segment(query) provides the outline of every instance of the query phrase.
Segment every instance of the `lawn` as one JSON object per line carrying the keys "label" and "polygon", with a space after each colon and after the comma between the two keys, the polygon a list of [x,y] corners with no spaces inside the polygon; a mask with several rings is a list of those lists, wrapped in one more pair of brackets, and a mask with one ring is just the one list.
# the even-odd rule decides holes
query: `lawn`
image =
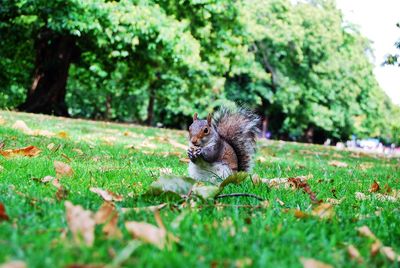
{"label": "lawn", "polygon": [[[185,202],[167,195],[155,196],[143,195],[163,171],[179,175],[187,175],[186,149],[186,132],[129,125],[61,118],[4,111],[0,113],[0,142],[4,143],[4,150],[20,148],[33,145],[42,151],[34,157],[0,157],[0,202],[4,205],[6,215],[0,213],[0,264],[16,260],[24,261],[28,267],[80,267],[72,265],[92,265],[86,267],[138,267],[299,267],[310,265],[305,260],[313,259],[335,267],[373,266],[400,267],[390,251],[400,253],[400,159],[368,155],[327,147],[275,141],[259,141],[254,173],[263,179],[247,179],[241,184],[227,186],[222,193],[252,193],[268,201],[260,201],[251,197],[233,197],[204,201],[191,196]],[[113,201],[118,216],[117,225],[121,233],[110,237],[103,232],[103,224],[96,224],[93,246],[75,240],[67,219],[65,201],[96,213],[103,204],[103,198],[91,191],[93,187],[104,189],[122,197],[122,201]],[[126,226],[126,222],[146,222],[160,227],[160,217],[168,235],[167,242],[162,246],[146,243],[140,235],[133,236]],[[281,178],[298,178],[306,175],[308,189],[269,183],[266,179]],[[74,174],[56,174],[53,161],[60,161],[72,168]],[[45,176],[58,177],[59,187],[53,182],[41,182]],[[166,203],[157,214],[148,207]],[[316,194],[319,203],[311,200],[309,192]],[[325,205],[326,213],[318,213],[321,206]],[[365,233],[366,226],[372,231],[373,235]],[[17,120],[25,121],[27,127]]]}

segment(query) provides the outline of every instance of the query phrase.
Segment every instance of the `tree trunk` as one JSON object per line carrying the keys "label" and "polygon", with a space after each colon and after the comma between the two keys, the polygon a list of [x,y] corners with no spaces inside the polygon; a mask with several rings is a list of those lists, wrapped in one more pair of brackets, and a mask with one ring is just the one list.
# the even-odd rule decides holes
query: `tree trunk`
{"label": "tree trunk", "polygon": [[146,125],[147,125],[151,126],[153,122],[154,113],[154,109],[155,95],[154,82],[151,86],[150,84],[149,93],[149,101],[147,109],[147,114]]}
{"label": "tree trunk", "polygon": [[71,62],[78,56],[78,49],[75,42],[75,37],[68,35],[59,35],[48,29],[43,29],[38,35],[35,46],[36,50],[36,58],[34,74],[34,78],[31,87],[28,92],[26,101],[18,107],[19,110],[29,112],[36,113],[51,114],[59,116],[69,116],[65,101],[68,72]]}

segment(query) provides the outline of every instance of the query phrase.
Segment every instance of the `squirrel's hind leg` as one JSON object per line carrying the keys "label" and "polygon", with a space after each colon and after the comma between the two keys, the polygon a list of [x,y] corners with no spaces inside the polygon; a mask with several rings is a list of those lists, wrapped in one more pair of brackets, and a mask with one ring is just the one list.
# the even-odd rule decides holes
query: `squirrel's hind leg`
{"label": "squirrel's hind leg", "polygon": [[190,177],[195,179],[199,181],[208,181],[214,183],[220,182],[233,173],[232,169],[227,164],[221,163],[215,163],[211,164],[204,161],[202,163],[196,164],[192,162],[189,163],[188,171]]}

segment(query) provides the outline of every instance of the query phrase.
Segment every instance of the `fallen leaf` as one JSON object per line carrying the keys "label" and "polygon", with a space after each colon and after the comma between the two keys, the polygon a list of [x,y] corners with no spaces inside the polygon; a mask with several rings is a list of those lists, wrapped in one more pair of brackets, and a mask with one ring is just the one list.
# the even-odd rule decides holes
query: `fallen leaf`
{"label": "fallen leaf", "polygon": [[96,213],[94,217],[96,224],[105,224],[102,229],[105,234],[109,237],[113,237],[120,238],[122,237],[122,234],[117,225],[118,225],[118,213],[116,209],[114,204],[109,202],[104,202],[97,212]]}
{"label": "fallen leaf", "polygon": [[334,215],[333,205],[328,203],[322,203],[316,207],[312,210],[312,215],[320,218],[321,219],[331,219]]}
{"label": "fallen leaf", "polygon": [[60,182],[59,183],[59,179],[55,178],[56,179],[52,180],[52,185],[56,187],[57,188],[56,197],[57,200],[60,201],[66,198],[68,194],[68,190],[62,186]]}
{"label": "fallen leaf", "polygon": [[79,155],[83,155],[84,154],[82,150],[75,148],[71,150]]}
{"label": "fallen leaf", "polygon": [[7,214],[5,210],[5,207],[3,203],[0,203],[0,221],[7,221],[9,220],[9,216]]}
{"label": "fallen leaf", "polygon": [[12,127],[13,128],[17,130],[21,131],[26,134],[31,135],[33,134],[33,131],[29,128],[25,122],[21,120],[17,120]]}
{"label": "fallen leaf", "polygon": [[351,259],[355,260],[359,263],[362,263],[363,261],[363,259],[360,253],[357,248],[356,249],[353,245],[349,245],[347,248],[347,251]]}
{"label": "fallen leaf", "polygon": [[371,193],[378,192],[380,189],[380,185],[375,181],[374,181],[369,190],[369,192],[373,192]]}
{"label": "fallen leaf", "polygon": [[91,187],[90,190],[91,192],[95,193],[101,197],[105,201],[122,201],[123,199],[123,197],[112,192],[107,190],[104,190],[100,188]]}
{"label": "fallen leaf", "polygon": [[374,196],[380,201],[384,201],[395,202],[397,201],[397,198],[393,196],[382,194],[379,193]]}
{"label": "fallen leaf", "polygon": [[34,146],[27,146],[27,147],[16,149],[10,150],[6,150],[0,151],[0,154],[7,158],[9,158],[19,156],[35,157],[38,156],[41,151],[41,150]]}
{"label": "fallen leaf", "polygon": [[293,185],[295,189],[301,189],[306,193],[308,194],[310,199],[312,203],[320,203],[321,201],[316,198],[316,194],[313,192],[312,191],[309,185],[306,181],[302,180],[299,178],[289,178],[287,182]]}
{"label": "fallen leaf", "polygon": [[196,183],[192,188],[192,194],[197,196],[203,199],[204,200],[212,199],[216,197],[220,192],[221,190],[219,187],[211,185],[205,185],[200,183]]}
{"label": "fallen leaf", "polygon": [[369,169],[373,167],[373,164],[371,163],[362,163],[361,165],[360,163],[360,168],[361,170],[365,170]]}
{"label": "fallen leaf", "polygon": [[94,234],[95,222],[93,214],[90,210],[85,210],[79,205],[74,205],[69,201],[65,201],[67,223],[70,230],[73,235],[74,241],[79,244],[82,242],[81,239],[83,238],[84,243],[89,246],[92,246],[94,241]]}
{"label": "fallen leaf", "polygon": [[[269,187],[274,188],[278,188],[282,186],[287,189],[293,187],[293,184],[289,182],[290,179],[294,179],[292,178],[276,178],[270,179],[262,178],[261,181],[263,184],[267,184]],[[294,178],[297,179],[303,182],[307,181],[309,179],[313,178],[313,176],[314,175],[310,174],[306,176],[298,176]]]}
{"label": "fallen leaf", "polygon": [[358,233],[362,236],[375,240],[377,239],[376,237],[369,228],[370,227],[363,225],[365,226],[362,226],[358,228],[357,229]]}
{"label": "fallen leaf", "polygon": [[371,246],[370,252],[371,256],[376,256],[382,246],[382,243],[378,240],[376,240]]}
{"label": "fallen leaf", "polygon": [[332,198],[328,198],[327,197],[326,202],[329,203],[333,205],[339,205],[344,199],[345,198],[337,199]]}
{"label": "fallen leaf", "polygon": [[224,179],[220,185],[219,184],[220,188],[223,188],[230,184],[235,184],[237,185],[243,182],[249,175],[248,173],[244,172],[240,171],[242,172],[237,172],[231,175]]}
{"label": "fallen leaf", "polygon": [[54,180],[55,178],[51,176],[45,176],[45,177],[41,179],[42,184],[43,183],[46,183]]}
{"label": "fallen leaf", "polygon": [[358,200],[362,200],[361,201],[365,200],[369,200],[370,198],[370,196],[366,196],[364,193],[360,192],[356,192],[355,194],[355,198]]}
{"label": "fallen leaf", "polygon": [[27,266],[25,262],[17,260],[14,260],[9,262],[1,264],[0,263],[0,268],[26,268]]}
{"label": "fallen leaf", "polygon": [[400,262],[400,255],[395,252],[392,247],[389,247],[385,246],[380,249],[381,254],[383,255],[391,261],[394,262]]}
{"label": "fallen leaf", "polygon": [[56,173],[57,177],[67,176],[68,177],[73,175],[74,173],[73,169],[67,164],[64,163],[59,161],[54,161],[54,166]]}
{"label": "fallen leaf", "polygon": [[294,212],[294,215],[295,217],[301,219],[310,217],[308,216],[310,215],[306,213],[298,209],[297,208]]}
{"label": "fallen leaf", "polygon": [[179,160],[180,162],[189,163],[190,161],[190,159],[188,158],[180,158]]}
{"label": "fallen leaf", "polygon": [[69,137],[68,133],[64,131],[61,131],[57,133],[57,136],[61,138],[66,139]]}
{"label": "fallen leaf", "polygon": [[164,249],[166,242],[166,230],[145,222],[141,222],[131,221],[129,222],[125,222],[125,226],[129,233],[130,233],[136,238],[143,241],[144,242],[149,243],[154,245],[160,249]]}
{"label": "fallen leaf", "polygon": [[188,177],[177,176],[171,175],[162,175],[159,179],[153,182],[149,187],[147,194],[152,195],[159,195],[163,193],[172,193],[180,196],[188,194],[192,187],[197,181]]}
{"label": "fallen leaf", "polygon": [[333,268],[333,266],[319,261],[311,258],[307,258],[301,257],[300,260],[304,268]]}
{"label": "fallen leaf", "polygon": [[333,160],[328,163],[330,166],[339,167],[348,167],[348,164],[347,163],[335,160]]}
{"label": "fallen leaf", "polygon": [[285,204],[283,201],[278,198],[276,198],[276,201],[282,206],[286,205]]}
{"label": "fallen leaf", "polygon": [[253,185],[257,186],[257,185],[261,184],[261,180],[258,174],[253,174],[253,176],[251,177],[253,184]]}

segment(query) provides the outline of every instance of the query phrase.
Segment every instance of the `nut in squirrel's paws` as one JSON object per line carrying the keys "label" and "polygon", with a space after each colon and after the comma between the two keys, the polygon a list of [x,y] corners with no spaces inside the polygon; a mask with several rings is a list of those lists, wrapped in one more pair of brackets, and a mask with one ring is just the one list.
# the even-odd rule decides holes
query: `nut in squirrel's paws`
{"label": "nut in squirrel's paws", "polygon": [[196,159],[200,156],[201,152],[201,147],[193,146],[188,149],[188,155],[191,160],[195,160]]}

